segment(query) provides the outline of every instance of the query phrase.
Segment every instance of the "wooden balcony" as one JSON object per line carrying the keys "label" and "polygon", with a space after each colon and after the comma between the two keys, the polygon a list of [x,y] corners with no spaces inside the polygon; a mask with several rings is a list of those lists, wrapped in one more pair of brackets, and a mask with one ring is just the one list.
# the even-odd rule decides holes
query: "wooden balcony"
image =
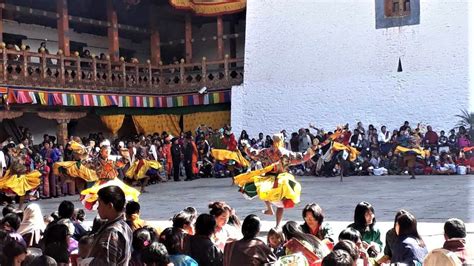
{"label": "wooden balcony", "polygon": [[224,60],[216,61],[208,61],[204,57],[200,63],[185,64],[183,59],[180,64],[152,66],[151,62],[139,63],[136,59],[133,63],[124,62],[123,58],[118,62],[114,62],[108,57],[104,60],[98,60],[94,58],[82,58],[77,55],[68,57],[64,56],[59,50],[58,55],[32,52],[24,50],[18,51],[5,48],[3,43],[0,47],[0,83],[6,85],[18,85],[22,86],[59,88],[72,91],[92,91],[118,93],[135,93],[167,95],[196,92],[203,87],[207,87],[209,91],[228,88],[234,85],[240,85],[243,81],[243,59],[233,59],[226,56]]}

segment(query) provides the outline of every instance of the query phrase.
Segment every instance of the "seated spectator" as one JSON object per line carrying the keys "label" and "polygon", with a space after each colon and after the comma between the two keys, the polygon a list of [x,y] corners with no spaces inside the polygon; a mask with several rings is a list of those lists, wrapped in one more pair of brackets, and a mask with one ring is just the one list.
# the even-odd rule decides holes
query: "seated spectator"
{"label": "seated spectator", "polygon": [[108,186],[100,189],[98,193],[99,201],[98,211],[101,218],[107,220],[107,223],[103,225],[96,235],[94,237],[94,241],[90,253],[89,253],[90,265],[110,265],[114,264],[123,265],[127,265],[131,257],[131,246],[132,232],[130,228],[123,219],[123,211],[125,203],[125,195],[121,188],[116,186]]}
{"label": "seated spectator", "polygon": [[185,253],[197,261],[199,265],[219,266],[223,264],[223,255],[221,250],[212,242],[211,237],[215,231],[216,226],[216,222],[214,216],[209,214],[202,214],[198,216],[195,224],[196,234],[187,238],[184,244],[185,248],[184,247]]}
{"label": "seated spectator", "polygon": [[27,251],[26,246],[13,239],[9,239],[5,244],[2,251],[3,255],[1,258],[0,265],[11,266],[20,266],[25,259],[27,255]]}
{"label": "seated spectator", "polygon": [[132,248],[133,248],[131,259],[129,263],[130,266],[138,265],[142,265],[143,264],[141,260],[141,252],[156,239],[154,239],[154,235],[152,235],[150,231],[146,228],[139,228],[133,232]]}
{"label": "seated spectator", "polygon": [[404,263],[407,265],[416,265],[423,262],[424,258],[428,252],[426,246],[424,242],[418,233],[417,228],[417,222],[415,217],[411,213],[407,212],[398,217],[396,221],[396,225],[395,230],[398,236],[396,241],[393,246],[392,250],[392,254],[391,263]]}
{"label": "seated spectator", "polygon": [[13,239],[26,247],[28,246],[23,238],[17,231],[20,226],[21,222],[20,217],[15,213],[10,213],[3,217],[3,218],[0,222],[0,229],[1,229],[8,233],[9,237]]}
{"label": "seated spectator", "polygon": [[[283,227],[282,230],[284,234],[287,241],[289,241],[294,238],[300,242],[318,257],[322,258],[328,254],[329,250],[326,245],[313,235],[304,233],[300,228],[296,222],[292,221],[288,221]],[[287,248],[287,254],[290,252]]]}
{"label": "seated spectator", "polygon": [[474,264],[474,258],[472,254],[468,252],[466,245],[466,228],[464,223],[462,220],[455,218],[451,218],[445,222],[444,227],[444,235],[445,241],[443,245],[443,249],[444,249],[454,252],[459,258],[462,262],[467,264],[472,263]]}
{"label": "seated spectator", "polygon": [[396,225],[397,220],[402,214],[406,214],[408,212],[402,209],[397,212],[395,216],[394,224],[393,228],[389,229],[386,234],[385,241],[385,246],[383,251],[384,255],[383,257],[378,259],[377,262],[380,264],[388,262],[391,259],[394,245],[397,240]]}
{"label": "seated spectator", "polygon": [[10,213],[14,213],[18,214],[19,210],[15,208],[15,205],[13,204],[7,204],[4,208],[3,206],[2,212],[2,216],[5,217],[6,215]]}
{"label": "seated spectator", "polygon": [[39,205],[35,203],[30,203],[25,209],[23,215],[23,219],[17,232],[22,236],[26,243],[28,247],[39,247],[39,243],[44,231],[46,226],[44,222],[42,213]]}
{"label": "seated spectator", "polygon": [[126,213],[126,222],[130,227],[133,231],[134,231],[145,226],[146,222],[144,220],[140,219],[140,206],[139,202],[131,201],[126,204],[125,215]]}
{"label": "seated spectator", "polygon": [[180,228],[176,227],[171,227],[165,229],[160,236],[160,242],[164,244],[170,256],[170,261],[176,266],[198,266],[197,262],[192,258],[188,256],[183,253],[183,248],[184,238],[186,235]]}
{"label": "seated spectator", "polygon": [[348,240],[344,240],[340,241],[334,246],[333,251],[339,250],[343,250],[347,252],[350,255],[356,265],[356,262],[360,259],[360,255],[359,251],[357,247],[352,241]]}
{"label": "seated spectator", "polygon": [[172,220],[174,229],[175,228],[179,228],[189,235],[194,235],[195,231],[195,228],[194,228],[197,216],[197,212],[195,208],[193,207],[187,207],[174,216]]}
{"label": "seated spectator", "polygon": [[462,264],[461,260],[452,252],[448,250],[444,249],[435,249],[428,253],[423,262],[423,266],[436,266],[440,265],[447,266],[472,265],[470,264]]}
{"label": "seated spectator", "polygon": [[302,215],[305,222],[301,227],[301,229],[304,233],[312,235],[316,237],[320,240],[327,244],[331,244],[331,248],[334,241],[332,231],[330,227],[327,223],[323,223],[324,219],[324,215],[323,211],[319,205],[315,203],[310,203],[305,206],[302,212]]}
{"label": "seated spectator", "polygon": [[374,227],[376,222],[374,209],[370,203],[366,202],[360,202],[356,207],[354,213],[354,222],[348,226],[357,230],[361,234],[363,247],[366,249],[370,257],[376,257],[381,250],[382,244],[380,237],[380,231]]}
{"label": "seated spectator", "polygon": [[40,255],[42,256],[36,256],[30,260],[32,261],[25,265],[32,266],[55,266],[59,265],[57,263],[54,259],[50,257],[45,255]]}
{"label": "seated spectator", "polygon": [[274,262],[277,259],[275,255],[267,245],[257,237],[261,227],[260,220],[256,215],[251,214],[245,218],[242,227],[243,238],[240,240],[232,242],[226,244],[224,252],[224,266],[257,265],[261,265]]}
{"label": "seated spectator", "polygon": [[281,229],[277,228],[271,228],[268,233],[267,236],[267,243],[272,250],[275,255],[279,258],[285,255],[285,249],[284,245],[286,241],[285,242],[285,237]]}
{"label": "seated spectator", "polygon": [[344,250],[340,249],[338,250],[332,251],[330,254],[325,257],[324,258],[321,265],[324,266],[353,266],[354,262],[352,258],[349,253]]}
{"label": "seated spectator", "polygon": [[85,259],[88,255],[91,249],[91,247],[93,243],[93,237],[88,235],[84,236],[79,240],[78,247],[77,261],[76,264],[77,265]]}
{"label": "seated spectator", "polygon": [[173,265],[170,260],[169,255],[164,245],[158,242],[153,242],[143,250],[142,255],[142,260],[145,265],[160,266],[171,266]]}
{"label": "seated spectator", "polygon": [[[216,228],[212,238],[213,241],[220,250],[223,251],[225,244],[229,241],[240,239],[241,237],[238,226],[240,225],[240,222],[233,212],[232,208],[224,202],[214,202],[209,204],[210,214],[214,216],[216,223]],[[232,226],[229,222],[231,218],[237,223],[237,226]]]}
{"label": "seated spectator", "polygon": [[63,265],[69,265],[69,258],[70,254],[69,247],[69,238],[72,237],[70,233],[69,228],[64,224],[54,224],[46,231],[43,239],[44,243],[43,254],[52,257],[58,264]]}

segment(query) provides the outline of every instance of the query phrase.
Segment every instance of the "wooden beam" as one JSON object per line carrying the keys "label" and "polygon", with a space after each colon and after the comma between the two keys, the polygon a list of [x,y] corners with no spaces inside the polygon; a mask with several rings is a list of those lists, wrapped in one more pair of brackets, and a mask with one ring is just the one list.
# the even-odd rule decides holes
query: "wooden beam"
{"label": "wooden beam", "polygon": [[108,49],[110,57],[112,61],[118,61],[119,59],[119,41],[118,26],[118,22],[117,13],[113,5],[113,0],[107,0],[107,17],[109,25],[108,28],[108,33],[109,45]]}
{"label": "wooden beam", "polygon": [[69,30],[69,26],[68,7],[67,0],[57,0],[57,11],[59,16],[58,17],[57,21],[58,39],[58,48],[62,50],[65,56],[70,56],[70,45]]}
{"label": "wooden beam", "polygon": [[151,62],[153,66],[158,66],[161,60],[161,55],[160,36],[159,31],[157,23],[157,9],[155,5],[151,5],[150,12],[150,33],[151,31],[150,40],[150,48]]}
{"label": "wooden beam", "polygon": [[218,16],[217,19],[217,58],[220,60],[224,59],[224,47],[223,36],[224,32],[223,25],[223,21],[222,16]]}
{"label": "wooden beam", "polygon": [[192,59],[193,55],[192,50],[192,24],[191,15],[189,14],[187,14],[185,20],[185,49],[186,59],[186,63],[192,63]]}

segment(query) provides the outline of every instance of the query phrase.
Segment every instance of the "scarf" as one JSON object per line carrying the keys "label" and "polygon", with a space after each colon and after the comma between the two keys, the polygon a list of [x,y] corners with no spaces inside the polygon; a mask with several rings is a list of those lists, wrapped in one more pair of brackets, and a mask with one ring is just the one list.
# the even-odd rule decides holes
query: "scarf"
{"label": "scarf", "polygon": [[32,235],[28,245],[29,247],[40,242],[42,232],[45,230],[45,226],[42,213],[40,208],[38,204],[33,203],[28,205],[24,211],[23,219],[17,232],[21,235],[31,234]]}

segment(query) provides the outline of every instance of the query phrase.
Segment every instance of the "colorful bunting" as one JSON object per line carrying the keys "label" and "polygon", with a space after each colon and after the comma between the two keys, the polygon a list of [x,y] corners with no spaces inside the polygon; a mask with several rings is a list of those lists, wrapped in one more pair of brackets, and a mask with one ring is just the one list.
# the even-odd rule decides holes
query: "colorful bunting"
{"label": "colorful bunting", "polygon": [[101,107],[113,106],[124,107],[157,108],[180,107],[187,106],[204,105],[224,103],[229,103],[231,99],[231,91],[210,92],[204,95],[197,94],[170,96],[141,96],[121,95],[99,94],[53,91],[48,91],[11,87],[8,88],[0,87],[0,94],[4,94],[8,104],[35,104],[49,106],[78,106]]}

